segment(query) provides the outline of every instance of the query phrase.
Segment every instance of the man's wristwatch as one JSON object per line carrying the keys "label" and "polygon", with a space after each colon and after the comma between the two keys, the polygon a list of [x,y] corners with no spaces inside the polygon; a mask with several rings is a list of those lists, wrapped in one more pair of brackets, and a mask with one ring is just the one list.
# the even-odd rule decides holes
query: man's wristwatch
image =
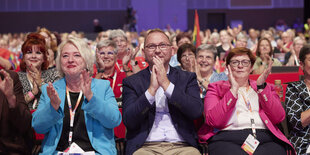
{"label": "man's wristwatch", "polygon": [[267,83],[265,82],[261,85],[257,85],[257,89],[264,89],[266,87]]}

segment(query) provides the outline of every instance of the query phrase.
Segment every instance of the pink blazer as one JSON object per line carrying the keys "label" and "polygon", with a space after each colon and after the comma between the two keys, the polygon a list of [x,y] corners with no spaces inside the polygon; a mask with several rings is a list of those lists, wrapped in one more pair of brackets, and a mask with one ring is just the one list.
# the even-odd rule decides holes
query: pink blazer
{"label": "pink blazer", "polygon": [[[230,90],[231,86],[229,81],[220,81],[213,83],[209,84],[208,90],[205,98],[204,105],[205,123],[198,132],[199,139],[201,142],[205,142],[219,131],[226,127],[226,125],[230,118],[233,112],[237,99],[233,95]],[[260,93],[258,93],[259,103],[259,114],[262,120],[269,130],[279,139],[286,143],[291,147],[291,151],[287,154],[296,154],[294,149],[292,145],[282,132],[278,129],[276,125],[280,123],[285,117],[285,112],[283,108],[279,98],[274,89],[274,85],[267,84],[266,88]],[[257,88],[256,81],[250,80],[250,86],[257,92]]]}

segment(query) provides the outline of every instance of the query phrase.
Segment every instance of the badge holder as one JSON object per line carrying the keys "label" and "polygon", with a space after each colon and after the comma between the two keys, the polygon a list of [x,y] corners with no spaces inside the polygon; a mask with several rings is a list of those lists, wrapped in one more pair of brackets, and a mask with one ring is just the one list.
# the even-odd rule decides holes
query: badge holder
{"label": "badge holder", "polygon": [[63,152],[58,152],[57,155],[95,155],[95,152],[93,151],[84,152],[84,150],[78,146],[74,141],[70,146],[71,147],[69,147]]}
{"label": "badge holder", "polygon": [[254,155],[253,154],[257,148],[260,142],[256,139],[256,131],[255,126],[254,119],[251,118],[251,123],[253,136],[252,134],[249,134],[245,141],[241,147],[242,149],[250,155]]}

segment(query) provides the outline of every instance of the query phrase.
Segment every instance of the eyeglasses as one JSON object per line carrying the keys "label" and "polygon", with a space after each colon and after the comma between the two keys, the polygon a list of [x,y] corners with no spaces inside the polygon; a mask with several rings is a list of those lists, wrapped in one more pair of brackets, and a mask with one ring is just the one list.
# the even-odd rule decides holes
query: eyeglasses
{"label": "eyeglasses", "polygon": [[169,44],[160,44],[158,45],[153,44],[145,46],[147,48],[151,51],[153,51],[157,49],[158,46],[160,50],[164,50],[168,49],[171,45]]}
{"label": "eyeglasses", "polygon": [[194,58],[196,56],[192,53],[187,53],[189,54],[183,54],[181,55],[181,59]]}
{"label": "eyeglasses", "polygon": [[106,52],[101,51],[100,53],[99,51],[100,56],[105,56],[107,54],[109,56],[114,56],[115,51],[114,53],[114,51],[110,51]]}
{"label": "eyeglasses", "polygon": [[235,67],[239,66],[240,62],[241,63],[243,67],[248,67],[251,63],[251,61],[249,60],[241,60],[243,61],[235,60],[231,60],[230,63],[231,66]]}

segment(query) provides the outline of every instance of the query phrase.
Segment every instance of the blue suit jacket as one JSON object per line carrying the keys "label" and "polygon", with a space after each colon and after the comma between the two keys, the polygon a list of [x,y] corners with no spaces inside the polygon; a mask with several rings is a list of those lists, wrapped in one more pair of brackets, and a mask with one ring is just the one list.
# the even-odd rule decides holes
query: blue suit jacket
{"label": "blue suit jacket", "polygon": [[[89,139],[93,148],[100,154],[116,154],[114,135],[113,128],[117,126],[121,123],[121,115],[118,108],[113,92],[110,86],[109,81],[104,80],[92,79],[91,87],[93,94],[92,100],[88,101],[84,96],[84,100],[81,107],[84,112],[85,122]],[[53,83],[53,85],[58,94],[61,101],[60,107],[57,111],[53,108],[50,102],[50,99],[47,94],[46,85],[43,86],[38,108],[33,114],[32,125],[37,133],[46,134],[42,143],[42,154],[57,154],[56,150],[62,131],[63,125],[64,111],[66,92],[66,83],[64,78]]]}
{"label": "blue suit jacket", "polygon": [[[127,138],[126,154],[132,154],[143,145],[148,136],[153,124],[155,117],[155,104],[150,104],[145,95],[150,83],[150,75],[149,67],[137,73],[124,79],[123,82],[123,121],[127,129],[126,139]],[[194,128],[193,120],[200,117],[202,114],[203,108],[203,104],[200,98],[200,91],[197,82],[196,75],[192,73],[176,69],[177,68],[170,67],[168,78],[175,86],[170,99],[168,99],[168,104],[169,110],[173,124],[176,130],[189,145],[197,147],[197,135]]]}

